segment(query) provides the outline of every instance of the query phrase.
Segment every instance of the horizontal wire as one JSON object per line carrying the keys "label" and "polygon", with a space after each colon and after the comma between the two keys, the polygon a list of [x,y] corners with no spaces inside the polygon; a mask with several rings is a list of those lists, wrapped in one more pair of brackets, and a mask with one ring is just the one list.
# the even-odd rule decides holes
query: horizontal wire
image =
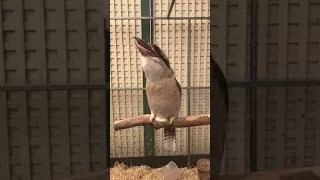
{"label": "horizontal wire", "polygon": [[[22,85],[0,85],[0,91],[35,91],[70,90],[109,90],[113,91],[132,90],[145,90],[145,88],[110,88],[109,82],[104,84],[60,84],[34,85],[30,84]],[[320,80],[264,80],[258,80],[254,81],[234,81],[226,82],[229,88],[259,88],[267,87],[271,88],[284,87],[301,87],[320,86]],[[207,86],[202,87],[182,87],[182,89],[211,89]]]}

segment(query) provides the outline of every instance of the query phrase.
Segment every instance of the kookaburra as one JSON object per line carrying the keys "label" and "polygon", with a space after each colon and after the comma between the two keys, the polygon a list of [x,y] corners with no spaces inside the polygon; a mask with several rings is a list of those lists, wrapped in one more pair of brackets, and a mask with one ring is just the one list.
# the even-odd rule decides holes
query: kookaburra
{"label": "kookaburra", "polygon": [[170,65],[168,58],[164,52],[156,45],[149,43],[147,43],[140,38],[134,37],[135,41],[135,45],[142,55],[142,68],[145,73],[146,79],[146,90],[147,98],[149,106],[151,113],[150,119],[154,122],[169,122],[170,126],[164,128],[164,135],[163,146],[166,150],[171,151],[175,151],[176,147],[175,136],[175,128],[171,126],[172,122],[179,116],[180,107],[181,103],[181,89],[180,85],[176,79],[175,74],[173,70]]}

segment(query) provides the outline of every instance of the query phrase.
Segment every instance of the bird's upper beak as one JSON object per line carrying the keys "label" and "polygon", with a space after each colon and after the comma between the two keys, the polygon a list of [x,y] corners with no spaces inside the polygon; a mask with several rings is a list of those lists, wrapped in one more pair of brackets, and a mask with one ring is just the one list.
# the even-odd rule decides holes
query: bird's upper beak
{"label": "bird's upper beak", "polygon": [[141,39],[137,37],[133,37],[136,41],[135,40],[135,44],[137,48],[143,56],[155,56],[156,54],[155,55],[153,48],[149,45],[151,44],[147,43]]}

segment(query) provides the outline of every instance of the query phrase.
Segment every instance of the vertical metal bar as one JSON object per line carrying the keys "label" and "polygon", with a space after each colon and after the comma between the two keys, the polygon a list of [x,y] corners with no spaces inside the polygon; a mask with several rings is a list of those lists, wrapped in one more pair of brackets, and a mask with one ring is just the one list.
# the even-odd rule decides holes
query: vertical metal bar
{"label": "vertical metal bar", "polygon": [[[257,95],[256,88],[254,87],[249,89],[250,97],[250,133],[250,167],[250,171],[252,172],[256,172],[257,170],[257,116]],[[257,8],[258,8],[256,0],[250,0],[250,80],[254,82],[257,78]]]}
{"label": "vertical metal bar", "polygon": [[[9,137],[8,128],[9,130],[8,124],[7,103],[7,92],[0,92],[0,140],[2,148],[0,148],[0,164],[1,168],[0,170],[0,174],[2,174],[2,178],[10,180],[11,170],[10,163],[11,165],[10,158],[10,152]],[[0,85],[5,85],[6,83],[6,75],[5,70],[6,72],[5,61],[5,54],[4,56],[5,51],[4,44],[5,46],[4,38],[3,19],[3,7],[1,2],[0,4],[0,9],[2,13],[0,13]]]}
{"label": "vertical metal bar", "polygon": [[[125,78],[126,76],[126,70],[124,65],[126,62],[125,56],[125,52],[124,48],[125,46],[123,41],[125,36],[124,33],[119,33],[118,37],[120,38],[118,39],[122,39],[119,43],[120,46],[118,55],[121,65],[118,65],[119,74],[117,75],[121,78]],[[120,152],[121,156],[126,157],[128,157],[128,145],[129,147],[127,136],[129,131],[122,131],[121,133],[120,131],[121,146],[121,150]],[[126,100],[127,96],[127,92],[119,92],[118,94],[120,98],[120,103],[118,100],[119,106],[119,107],[122,105],[125,110],[127,110],[127,106],[128,102]],[[119,3],[119,8],[122,12],[125,8],[125,4]],[[120,27],[124,27],[125,26],[125,22],[124,21],[120,21],[119,25]],[[120,108],[119,110],[119,116],[121,117],[122,114]],[[123,88],[127,86],[123,84]],[[118,81],[119,85],[121,80]],[[121,31],[123,32],[123,28]]]}
{"label": "vertical metal bar", "polygon": [[0,92],[0,139],[1,144],[2,148],[0,148],[0,167],[1,165],[0,173],[4,179],[10,179],[11,172],[10,147],[9,142],[10,144],[8,128],[9,130],[8,123],[8,116],[7,97],[7,93],[5,92]]}
{"label": "vertical metal bar", "polygon": [[[50,139],[49,130],[50,128],[48,102],[48,91],[43,91],[39,92],[41,101],[40,102],[40,118],[39,124],[42,136],[41,139],[41,148],[42,146],[41,156],[44,167],[43,168],[43,174],[42,179],[52,180],[51,171],[52,167],[51,166],[50,143]],[[39,75],[40,80],[39,83],[44,84],[48,84],[47,79],[47,70],[46,49],[45,22],[44,1],[40,0],[36,0],[38,2],[34,3],[35,7],[37,20],[36,26],[37,38],[37,51]]]}
{"label": "vertical metal bar", "polygon": [[[278,10],[279,18],[279,32],[278,30],[279,35],[278,42],[279,42],[278,49],[278,67],[277,71],[278,73],[278,77],[282,79],[287,79],[288,63],[287,64],[288,56],[288,52],[287,54],[288,48],[288,0],[283,0],[279,2]],[[288,91],[286,87],[282,87],[277,90],[278,102],[277,107],[279,111],[277,112],[276,127],[276,169],[280,169],[284,168],[285,146],[284,147],[285,139],[285,128],[287,109],[287,91]]]}
{"label": "vertical metal bar", "polygon": [[[228,2],[227,9],[228,13],[236,12],[236,8],[239,11],[238,16],[233,19],[228,17],[228,22],[227,29],[228,33],[227,44],[227,61],[232,60],[229,58],[232,53],[236,53],[238,61],[239,61],[237,70],[237,74],[239,75],[238,79],[245,79],[247,74],[245,65],[247,61],[247,44],[249,41],[247,37],[248,33],[248,25],[247,27],[248,19],[248,14],[249,6],[248,8],[249,0],[242,0],[237,2],[238,6],[233,8],[232,3]],[[246,171],[245,150],[245,131],[246,121],[245,115],[246,113],[245,104],[247,93],[247,89],[243,88],[239,88],[236,92],[236,96],[235,101],[244,105],[238,107],[236,111],[236,116],[238,116],[237,121],[234,123],[231,122],[231,124],[235,124],[237,127],[235,132],[236,134],[236,141],[235,143],[237,148],[236,155],[236,173],[242,173]],[[233,48],[232,41],[229,37],[229,35],[232,31],[230,26],[236,18],[238,26],[237,31],[239,35],[238,39],[234,42],[238,48],[235,49]]]}
{"label": "vertical metal bar", "polygon": [[[152,43],[153,41],[153,21],[151,18],[149,21],[150,24],[149,29],[149,42]],[[152,17],[153,15],[153,7],[152,9],[153,5],[153,0],[149,0],[149,17]],[[157,154],[156,153],[156,134],[154,133],[156,133],[154,130],[153,143],[153,155]]]}
{"label": "vertical metal bar", "polygon": [[[1,1],[0,6],[0,11],[3,13],[0,13],[0,85],[6,85],[6,69],[5,64],[6,66],[5,59],[5,52],[6,54],[5,48],[6,50],[5,46],[6,44],[4,40],[5,36],[5,32],[3,24],[3,15],[5,15],[4,9],[2,4],[4,4]],[[2,110],[1,108],[0,110]]]}
{"label": "vertical metal bar", "polygon": [[[265,146],[265,142],[266,134],[265,129],[266,127],[265,122],[266,124],[267,111],[266,113],[267,107],[267,88],[257,88],[257,145],[257,171],[265,170],[265,152],[266,154]],[[266,79],[267,73],[266,69],[267,63],[268,28],[268,1],[260,1],[258,9],[259,15],[258,13],[259,21],[258,19],[259,25],[259,31],[258,44],[259,44],[257,52],[257,57],[259,57],[259,62],[257,65],[257,79]]]}
{"label": "vertical metal bar", "polygon": [[[59,92],[60,96],[59,105],[60,106],[59,110],[61,114],[58,124],[59,124],[61,133],[61,137],[59,146],[61,147],[61,155],[59,161],[61,162],[62,166],[61,172],[61,176],[67,176],[71,175],[71,166],[70,143],[70,132],[69,125],[70,127],[69,110],[69,90],[64,90]],[[67,53],[67,48],[66,41],[67,37],[66,32],[66,21],[65,0],[59,0],[57,3],[56,14],[58,15],[56,19],[58,24],[56,34],[57,32],[57,41],[62,43],[57,45],[57,50],[59,63],[58,70],[62,84],[68,84],[68,76]],[[52,92],[52,95],[58,93],[58,92]]]}
{"label": "vertical metal bar", "polygon": [[[86,19],[87,13],[86,2],[85,0],[81,0],[75,4],[75,8],[77,12],[79,20],[79,23],[73,27],[77,30],[78,40],[77,38],[78,43],[77,50],[79,53],[78,61],[77,62],[80,73],[79,80],[85,84],[89,84],[89,74],[88,69],[89,71],[88,55],[87,48],[88,50],[87,28]],[[90,172],[90,166],[91,168],[90,161],[91,160],[90,153],[90,144],[89,146],[90,138],[90,134],[89,111],[89,90],[83,90],[79,91],[74,91],[74,93],[80,93],[83,99],[76,101],[82,103],[76,105],[80,107],[81,111],[81,117],[78,122],[80,126],[81,132],[81,136],[76,137],[80,139],[79,144],[81,144],[81,158],[78,160],[82,162],[82,172],[86,173]],[[97,93],[96,91],[91,93]]]}
{"label": "vertical metal bar", "polygon": [[[144,129],[144,146],[145,156],[154,156],[155,154],[155,132],[153,128],[145,126]],[[150,35],[150,28],[153,29],[152,27],[153,25],[153,21],[151,20],[141,20],[141,23],[142,39],[146,40],[149,39],[153,40],[150,36],[152,33],[152,29]],[[146,16],[152,16],[152,0],[140,0],[141,2],[141,15]],[[143,92],[143,110],[145,114],[149,114],[150,110],[148,104],[147,97],[145,92]],[[144,88],[146,86],[146,82],[145,73],[143,73],[143,84]],[[152,43],[152,42],[153,41],[149,42]]]}
{"label": "vertical metal bar", "polygon": [[[188,88],[187,93],[188,99],[187,97],[188,105],[187,112],[189,116],[190,114],[190,101],[191,103],[190,97],[191,89],[189,88],[191,84],[191,21],[192,20],[188,19],[188,58],[187,63],[188,69],[187,67],[188,75]],[[191,127],[188,127],[188,131],[187,129],[188,135],[188,148],[187,153],[188,151],[188,156],[187,163],[188,167],[190,167],[191,157]]]}
{"label": "vertical metal bar", "polygon": [[[130,133],[132,143],[128,143],[128,155],[131,156],[137,156],[138,154],[139,153],[135,151],[136,147],[139,143],[139,141],[135,135],[137,133],[136,128],[130,128],[128,132],[127,130],[128,136]],[[130,91],[128,95],[130,99],[129,106],[128,108],[129,114],[133,115],[135,103],[133,101],[135,95],[133,91]],[[132,63],[136,63],[136,59],[134,60],[132,60],[132,54],[130,53],[128,53],[127,59],[127,63],[134,64]],[[130,28],[128,33],[133,32],[133,34],[136,34],[135,29],[136,28],[132,28],[131,30]],[[133,66],[128,66],[127,72],[128,71],[130,72],[135,69],[131,67]],[[130,44],[130,38],[125,39],[125,41],[126,44]],[[128,46],[125,47],[125,51],[130,52],[130,47]],[[133,85],[133,80],[131,80],[131,82],[129,85],[130,89]],[[129,17],[130,14],[131,13],[127,11],[126,13]],[[128,25],[129,23],[131,26],[132,21],[128,21]],[[129,9],[129,4],[126,4],[127,8]],[[137,85],[138,84],[134,85],[136,87]],[[149,6],[150,8],[150,3]],[[134,20],[133,22],[135,22]],[[150,29],[151,31],[151,28]]]}
{"label": "vertical metal bar", "polygon": [[[150,32],[150,40],[149,38],[150,43],[153,42],[153,38],[152,33],[153,35],[152,30],[152,25],[151,27],[152,22],[152,19],[149,20],[150,25],[149,32],[150,30],[149,34]],[[153,9],[152,8],[153,4],[152,6],[153,1],[151,0],[149,0],[149,17],[152,17],[153,13],[152,11]]]}
{"label": "vertical metal bar", "polygon": [[[27,110],[28,106],[27,100],[28,102],[27,94],[24,90],[13,94],[17,97],[17,100],[21,102],[15,102],[17,105],[19,113],[20,130],[20,134],[21,138],[19,139],[19,143],[21,146],[21,166],[25,168],[23,168],[21,174],[21,178],[26,180],[30,180],[32,179],[30,151],[30,141],[28,121],[28,114]],[[16,44],[17,62],[18,63],[17,68],[17,76],[18,84],[26,84],[27,80],[26,67],[26,58],[25,54],[26,46],[25,40],[24,13],[24,2],[20,0],[16,0],[14,8],[16,28],[15,31]]]}
{"label": "vertical metal bar", "polygon": [[[216,33],[220,36],[214,36],[214,32],[211,38],[213,39],[213,37],[218,37],[214,40],[218,45],[218,51],[214,52],[211,53],[216,54],[216,58],[215,60],[219,65],[223,72],[227,72],[227,55],[228,25],[228,2],[223,0],[216,0],[218,8],[215,9],[219,11],[214,14],[218,14],[222,17],[217,18],[217,22],[214,23],[220,28],[217,28],[217,32]],[[229,169],[229,163],[228,159],[229,155],[227,150],[229,145],[228,140],[228,136],[226,136],[225,139],[224,146],[225,144],[224,151],[223,160],[222,164],[224,164],[224,166],[222,169],[224,174],[228,174]],[[214,142],[215,137],[212,138],[214,139],[211,139],[211,144],[210,148],[216,148],[215,146],[216,142]],[[217,136],[217,132],[211,132],[214,134],[213,136]],[[210,130],[214,129],[215,128],[211,127]],[[227,128],[226,130],[226,134],[228,134]],[[210,87],[214,89],[216,87]],[[224,126],[228,126],[228,122],[227,124]],[[217,160],[215,158],[214,161],[216,161]],[[216,162],[212,163],[216,164]],[[213,104],[210,105],[213,106]]]}
{"label": "vertical metal bar", "polygon": [[[320,145],[317,143],[316,143],[314,149],[314,166],[319,166],[320,164]],[[320,125],[320,121],[316,119],[315,120],[314,125],[317,130],[315,132],[314,138],[314,142],[318,142],[320,141],[320,129],[319,131]],[[320,116],[320,112],[318,110],[316,111],[315,112],[313,116],[315,117],[319,117]],[[315,89],[315,91],[317,92],[313,93],[319,97],[320,94],[319,89],[320,88]],[[316,103],[316,107],[318,107],[320,106],[320,102],[318,100]],[[320,50],[320,49],[318,45],[318,50]],[[309,97],[311,96],[313,95],[309,95]]]}
{"label": "vertical metal bar", "polygon": [[[112,25],[110,25],[110,31],[109,36],[110,42],[110,52],[109,50],[110,56],[110,64],[111,62],[111,57],[114,58],[114,56],[118,56],[117,47],[116,47],[119,41],[118,38],[114,38],[112,42],[110,37],[112,31],[113,36],[115,37],[119,36],[115,33],[117,32],[116,28],[117,22],[113,21]],[[110,131],[110,139],[112,136],[112,142],[111,142],[114,148],[114,149],[109,151],[117,152],[116,156],[120,156],[121,150],[121,132],[117,133],[114,132],[116,131],[112,131],[111,133]],[[120,112],[119,103],[118,103],[113,99],[119,99],[119,92],[112,92],[110,96],[110,102],[112,105],[114,109],[112,113],[112,118],[111,120],[113,124],[114,119],[113,117],[116,116],[116,117],[120,117]],[[112,81],[118,84],[119,75],[118,71],[114,73],[110,73],[110,76],[112,76],[116,79]],[[113,9],[116,9],[117,6],[116,3],[112,3]],[[116,11],[112,11],[112,15],[110,12],[110,16],[117,14],[114,12]],[[141,0],[141,13],[143,13],[142,8],[143,5]],[[117,70],[119,65],[115,63]],[[110,84],[110,88],[114,85]],[[115,53],[112,56],[111,52]],[[111,47],[111,42],[114,45],[112,46]],[[144,105],[144,98],[143,100],[143,107]],[[142,20],[141,25],[143,22]],[[142,27],[141,30],[143,30]],[[142,132],[145,133],[145,131]],[[142,147],[145,148],[145,146]]]}
{"label": "vertical metal bar", "polygon": [[[307,110],[307,93],[308,87],[298,88],[297,93],[299,94],[300,98],[299,104],[296,116],[301,118],[297,118],[297,124],[296,128],[297,134],[296,139],[297,145],[296,156],[298,160],[296,163],[296,167],[303,167],[305,164],[305,152],[307,131],[306,126],[307,119],[305,117]],[[308,60],[307,62],[308,56],[307,52],[308,40],[308,24],[309,1],[301,1],[299,5],[299,17],[300,15],[299,22],[300,26],[299,28],[300,32],[299,43],[299,48],[298,52],[299,56],[298,62],[299,66],[298,68],[299,72],[298,73],[301,77],[299,78],[306,78],[307,80],[308,74]]]}
{"label": "vertical metal bar", "polygon": [[[112,107],[111,102],[112,104],[110,97],[110,90],[105,90],[106,101],[102,103],[104,107],[105,111],[101,111],[103,112],[103,116],[105,116],[105,121],[103,122],[105,127],[103,132],[105,135],[106,139],[101,138],[102,145],[104,140],[104,143],[107,143],[103,146],[102,151],[105,153],[102,153],[104,157],[105,161],[102,160],[103,168],[110,168],[110,163],[109,159],[110,153],[110,147],[111,143],[110,140],[111,132],[110,127],[111,119],[110,107],[106,105],[108,104]],[[105,62],[101,64],[103,64],[105,68],[105,83],[109,84],[109,89],[111,88],[110,85],[110,34],[110,21],[107,15],[107,18],[105,18],[105,25],[103,29],[105,31],[101,32],[102,30],[101,28],[99,32],[100,33],[104,33],[104,53],[100,52],[99,53],[100,56],[105,58]],[[108,3],[108,6],[110,6],[110,3]]]}

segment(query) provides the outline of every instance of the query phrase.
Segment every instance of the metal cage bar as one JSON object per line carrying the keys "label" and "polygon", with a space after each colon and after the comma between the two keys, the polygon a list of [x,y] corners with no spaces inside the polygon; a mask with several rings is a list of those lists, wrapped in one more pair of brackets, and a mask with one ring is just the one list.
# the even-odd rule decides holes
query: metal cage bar
{"label": "metal cage bar", "polygon": [[[61,90],[112,90],[110,91],[119,90],[117,91],[126,90],[145,90],[145,88],[110,88],[108,83],[103,84],[63,84],[59,85],[57,84],[35,85],[28,85],[30,84],[22,85],[0,85],[0,91],[30,91]],[[250,88],[257,87],[255,88],[272,87],[301,87],[310,86],[308,87],[320,86],[320,80],[313,80],[260,80],[252,81],[248,80],[242,81],[233,81],[227,82],[228,88]],[[208,89],[211,87],[182,87],[182,89]]]}
{"label": "metal cage bar", "polygon": [[[250,103],[249,107],[251,115],[250,116],[250,172],[256,172],[257,170],[257,116],[257,89],[258,88],[254,87],[249,89],[250,99]],[[257,2],[254,0],[250,0],[250,54],[250,80],[252,81],[256,81],[257,79],[257,25],[258,21],[257,16]]]}
{"label": "metal cage bar", "polygon": [[188,19],[193,20],[210,20],[210,17],[111,17],[110,20],[152,20],[150,19],[155,20],[190,20]]}
{"label": "metal cage bar", "polygon": [[[187,92],[188,100],[187,98],[188,105],[187,112],[188,116],[190,115],[191,111],[190,107],[191,101],[191,96],[190,98],[191,91],[190,93],[190,88],[189,88],[191,84],[191,21],[192,20],[188,19],[188,35],[189,33],[188,40],[188,44],[187,42],[188,48],[188,58],[187,65],[188,77],[187,81],[188,85],[188,94]],[[187,161],[187,166],[190,167],[191,162],[191,127],[188,127],[187,130],[188,134],[187,139],[188,137],[188,141],[187,154],[188,152]]]}

